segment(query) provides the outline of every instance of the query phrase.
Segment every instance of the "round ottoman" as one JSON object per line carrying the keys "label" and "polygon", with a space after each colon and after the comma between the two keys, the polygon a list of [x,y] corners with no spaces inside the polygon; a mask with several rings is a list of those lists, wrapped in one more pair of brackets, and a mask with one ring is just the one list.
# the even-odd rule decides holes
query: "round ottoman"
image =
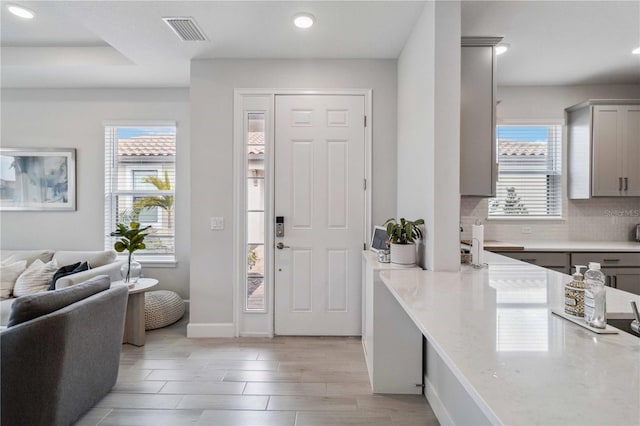
{"label": "round ottoman", "polygon": [[180,319],[185,314],[185,305],[183,299],[176,293],[172,291],[162,290],[157,291],[152,291],[145,293],[145,330],[151,330],[164,327],[174,323]]}

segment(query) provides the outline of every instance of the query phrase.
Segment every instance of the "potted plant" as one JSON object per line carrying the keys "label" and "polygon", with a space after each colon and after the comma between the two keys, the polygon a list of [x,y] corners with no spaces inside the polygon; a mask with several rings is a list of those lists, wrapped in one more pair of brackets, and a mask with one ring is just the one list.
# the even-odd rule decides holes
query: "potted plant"
{"label": "potted plant", "polygon": [[135,284],[140,277],[141,271],[141,265],[132,258],[135,251],[145,249],[144,239],[148,232],[146,232],[151,226],[141,228],[139,222],[131,221],[128,226],[120,223],[115,226],[118,228],[109,235],[119,237],[119,240],[115,242],[114,249],[119,253],[128,250],[128,262],[122,265],[120,272],[124,282],[128,284],[131,283]]}
{"label": "potted plant", "polygon": [[392,263],[407,265],[414,265],[416,262],[416,256],[415,239],[422,239],[422,231],[419,226],[424,224],[424,220],[420,219],[413,221],[409,221],[402,217],[398,223],[393,217],[385,222],[390,244],[390,259]]}

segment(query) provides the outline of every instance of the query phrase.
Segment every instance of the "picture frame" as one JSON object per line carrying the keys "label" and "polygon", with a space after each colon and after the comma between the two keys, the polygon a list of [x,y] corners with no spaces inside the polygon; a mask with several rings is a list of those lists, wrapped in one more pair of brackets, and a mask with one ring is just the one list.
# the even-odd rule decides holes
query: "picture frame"
{"label": "picture frame", "polygon": [[72,148],[0,148],[0,211],[76,211],[76,150]]}
{"label": "picture frame", "polygon": [[387,242],[388,238],[386,227],[380,226],[375,226],[372,234],[370,246],[370,250],[376,252],[382,249],[387,249],[386,240]]}

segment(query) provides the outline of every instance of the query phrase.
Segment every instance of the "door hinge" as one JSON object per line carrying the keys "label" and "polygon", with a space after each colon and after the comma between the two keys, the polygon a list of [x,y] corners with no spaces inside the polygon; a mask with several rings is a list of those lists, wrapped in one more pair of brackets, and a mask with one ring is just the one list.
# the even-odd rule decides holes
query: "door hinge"
{"label": "door hinge", "polygon": [[366,177],[363,181],[363,189],[366,190],[367,188],[367,182]]}
{"label": "door hinge", "polygon": [[364,119],[364,127],[367,127],[367,117],[365,114]]}

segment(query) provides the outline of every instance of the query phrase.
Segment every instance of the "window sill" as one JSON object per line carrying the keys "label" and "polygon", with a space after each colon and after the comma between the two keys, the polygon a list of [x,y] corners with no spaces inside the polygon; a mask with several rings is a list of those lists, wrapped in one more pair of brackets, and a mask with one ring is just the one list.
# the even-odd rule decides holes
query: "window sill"
{"label": "window sill", "polygon": [[[175,256],[171,255],[159,255],[157,256],[139,256],[135,257],[135,260],[145,267],[154,268],[177,268],[177,262]],[[119,256],[117,260],[122,261],[127,261],[127,256]]]}
{"label": "window sill", "polygon": [[559,217],[555,216],[554,217],[534,216],[520,215],[522,216],[516,216],[510,217],[506,216],[496,217],[495,216],[486,218],[486,222],[545,222],[566,223],[567,219],[563,217]]}

